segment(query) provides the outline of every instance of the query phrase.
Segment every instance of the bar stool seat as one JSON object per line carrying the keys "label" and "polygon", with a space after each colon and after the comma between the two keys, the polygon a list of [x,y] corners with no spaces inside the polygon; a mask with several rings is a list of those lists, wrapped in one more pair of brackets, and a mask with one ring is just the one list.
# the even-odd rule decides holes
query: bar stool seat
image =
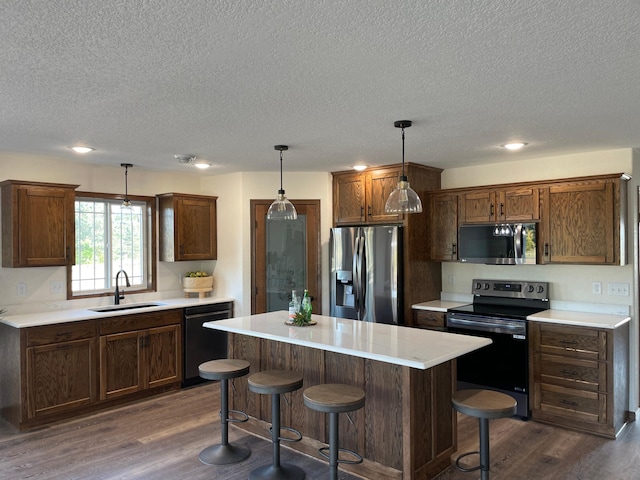
{"label": "bar stool seat", "polygon": [[[489,419],[511,417],[517,413],[517,401],[512,397],[506,394],[490,390],[474,389],[456,391],[452,396],[452,408],[461,413],[479,419],[479,451],[463,453],[456,460],[456,465],[461,471],[469,472],[481,469],[481,480],[489,480],[490,465],[489,452]],[[480,458],[480,465],[469,468],[460,466],[460,460],[466,456],[478,454]]]}
{"label": "bar stool seat", "polygon": [[[220,444],[209,446],[200,452],[199,458],[202,463],[209,465],[225,465],[239,462],[249,457],[252,452],[248,447],[229,443],[228,438],[228,423],[243,422],[248,420],[246,413],[228,408],[228,380],[240,377],[248,374],[250,369],[250,362],[239,359],[220,359],[206,362],[199,365],[199,375],[206,380],[219,380],[221,389],[220,398],[221,440]],[[229,418],[229,412],[240,416],[240,418]]]}
{"label": "bar stool seat", "polygon": [[[280,462],[280,441],[289,442],[300,441],[302,437],[301,433],[293,428],[281,426],[280,417],[280,395],[300,389],[303,385],[303,376],[295,372],[279,370],[268,370],[249,375],[248,384],[250,390],[259,394],[271,395],[271,420],[272,424],[270,429],[272,440],[272,464],[259,467],[250,472],[249,480],[304,480],[305,472],[297,466]],[[294,437],[283,437],[279,434],[283,430],[293,433]]]}
{"label": "bar stool seat", "polygon": [[[339,447],[339,428],[338,421],[340,413],[355,411],[363,407],[365,403],[365,392],[361,389],[350,385],[340,384],[321,384],[305,389],[303,396],[305,405],[311,409],[329,414],[329,446],[320,448],[319,453],[329,460],[330,480],[338,480],[338,463],[359,464],[364,460],[359,454],[353,451]],[[354,460],[338,458],[340,453],[345,453],[353,456]]]}

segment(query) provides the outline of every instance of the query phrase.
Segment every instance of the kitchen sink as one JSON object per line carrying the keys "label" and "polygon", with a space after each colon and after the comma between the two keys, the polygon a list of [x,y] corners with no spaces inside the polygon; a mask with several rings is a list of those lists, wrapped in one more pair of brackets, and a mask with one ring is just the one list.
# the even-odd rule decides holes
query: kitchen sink
{"label": "kitchen sink", "polygon": [[165,303],[153,302],[148,303],[128,304],[106,306],[104,307],[91,308],[90,310],[96,312],[109,312],[126,310],[153,307],[166,305]]}

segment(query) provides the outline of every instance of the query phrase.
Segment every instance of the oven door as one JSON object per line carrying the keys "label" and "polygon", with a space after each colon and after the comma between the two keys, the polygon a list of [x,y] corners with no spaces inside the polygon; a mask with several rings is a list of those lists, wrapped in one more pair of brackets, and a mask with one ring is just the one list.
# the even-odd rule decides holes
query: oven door
{"label": "oven door", "polygon": [[528,392],[528,361],[527,328],[526,320],[518,320],[487,317],[479,317],[451,313],[447,314],[447,332],[491,338],[492,344],[458,358],[457,363],[458,388],[486,388],[506,393],[516,398],[518,405],[517,415],[524,418],[529,418]]}

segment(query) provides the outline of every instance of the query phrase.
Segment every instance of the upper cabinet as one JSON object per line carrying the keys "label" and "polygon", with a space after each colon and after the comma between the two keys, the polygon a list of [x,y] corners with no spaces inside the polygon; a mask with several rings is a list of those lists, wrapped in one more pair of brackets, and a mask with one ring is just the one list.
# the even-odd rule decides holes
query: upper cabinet
{"label": "upper cabinet", "polygon": [[160,261],[215,260],[217,256],[217,222],[216,205],[217,197],[175,193],[160,194],[158,197],[160,239]]}
{"label": "upper cabinet", "polygon": [[11,267],[63,266],[73,264],[75,260],[75,236],[74,203],[76,185],[56,184],[8,180],[0,183],[2,199],[2,267]]}
{"label": "upper cabinet", "polygon": [[431,213],[430,220],[431,259],[439,261],[457,261],[458,228],[460,224],[473,223],[506,223],[537,222],[537,264],[622,264],[626,263],[625,226],[628,176],[623,173],[547,181],[434,191],[429,196]]}
{"label": "upper cabinet", "polygon": [[436,193],[429,196],[431,217],[430,222],[431,250],[431,259],[441,261],[454,261],[458,259],[458,230],[459,214],[458,195],[450,193]]}
{"label": "upper cabinet", "polygon": [[492,189],[479,189],[461,195],[461,204],[462,222],[469,223],[504,222],[532,221],[539,220],[539,189],[537,185],[530,186],[519,186],[510,188]]}
{"label": "upper cabinet", "polygon": [[606,177],[590,178],[559,183],[543,187],[541,191],[542,219],[539,230],[538,244],[540,263],[622,264],[626,262],[625,237],[626,198],[626,176],[615,175]]}
{"label": "upper cabinet", "polygon": [[386,214],[384,210],[385,204],[388,197],[397,185],[398,179],[401,174],[401,166],[392,166],[365,172],[339,172],[333,173],[333,189],[334,221],[336,225],[359,224],[397,222],[402,220],[401,215],[393,214]]}

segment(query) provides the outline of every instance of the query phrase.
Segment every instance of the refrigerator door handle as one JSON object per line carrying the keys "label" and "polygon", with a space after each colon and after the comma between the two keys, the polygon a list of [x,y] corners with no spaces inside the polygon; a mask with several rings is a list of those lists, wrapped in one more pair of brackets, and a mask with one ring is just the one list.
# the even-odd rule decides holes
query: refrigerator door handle
{"label": "refrigerator door handle", "polygon": [[360,237],[356,235],[355,239],[353,251],[352,279],[353,284],[354,306],[359,317],[360,310],[359,279],[358,249],[359,247]]}
{"label": "refrigerator door handle", "polygon": [[366,282],[363,277],[367,273],[363,271],[364,263],[365,237],[361,235],[357,254],[358,270],[358,295],[360,299],[358,310],[358,319],[361,320],[364,318],[365,312],[366,286]]}

